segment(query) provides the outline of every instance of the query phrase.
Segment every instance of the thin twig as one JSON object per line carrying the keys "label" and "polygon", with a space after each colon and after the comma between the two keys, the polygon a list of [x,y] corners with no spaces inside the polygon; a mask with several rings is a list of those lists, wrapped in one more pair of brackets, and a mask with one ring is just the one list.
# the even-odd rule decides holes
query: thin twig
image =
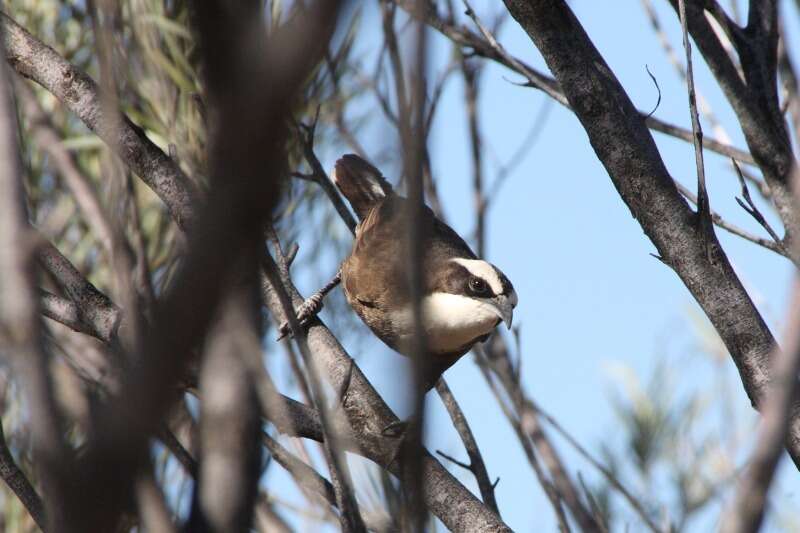
{"label": "thin twig", "polygon": [[[472,182],[473,200],[476,221],[475,238],[477,253],[478,257],[485,257],[485,250],[486,219],[485,214],[487,202],[485,195],[482,142],[478,104],[480,93],[480,85],[482,69],[480,65],[476,66],[467,60],[464,55],[460,53],[460,63],[462,76],[464,80],[464,96],[469,132],[471,161],[473,176]],[[468,14],[472,11],[470,6],[465,2]]]}
{"label": "thin twig", "polygon": [[[554,487],[580,526],[585,531],[595,531],[600,528],[591,512],[587,509],[554,446],[543,429],[536,411],[531,401],[526,396],[516,379],[505,342],[499,336],[491,337],[487,353],[483,346],[477,348],[476,352],[479,356],[479,360],[497,377],[514,408],[516,415],[513,423],[518,424],[521,434],[535,446],[549,472]],[[488,379],[488,372],[483,375]]]}
{"label": "thin twig", "polygon": [[478,367],[501,409],[515,433],[532,468],[553,510],[562,533],[567,533],[571,531],[564,509],[563,500],[560,493],[546,475],[536,455],[533,445],[523,430],[518,418],[507,404],[506,397],[500,390],[491,373],[490,366],[483,351],[479,349],[475,351]]}
{"label": "thin twig", "polygon": [[[672,46],[666,33],[663,29],[657,14],[652,4],[651,0],[641,0],[642,6],[660,43],[669,62],[682,80],[686,83],[687,77],[687,72],[677,54]],[[727,144],[731,142],[729,136],[724,128],[716,118],[708,102],[703,96],[701,92],[697,90],[696,94],[698,109],[709,122],[713,129],[718,140]]]}
{"label": "thin twig", "polygon": [[608,533],[608,526],[606,522],[606,518],[601,511],[591,491],[587,486],[580,472],[578,472],[577,477],[586,498],[589,503],[590,507],[598,525],[600,526],[601,533]]}
{"label": "thin twig", "polygon": [[689,41],[686,17],[685,0],[679,0],[679,13],[682,30],[683,41],[686,57],[686,78],[693,137],[697,175],[697,205],[700,227],[705,235],[708,259],[712,263],[712,257],[707,236],[709,232],[713,232],[713,223],[711,215],[710,203],[707,190],[703,157],[703,133],[699,120],[694,83],[691,45]]}
{"label": "thin twig", "polygon": [[436,389],[449,414],[452,421],[464,445],[470,460],[466,468],[472,472],[476,479],[483,501],[496,513],[500,515],[494,492],[494,487],[490,479],[481,453],[474,436],[464,414],[444,379],[440,379],[436,385]]}
{"label": "thin twig", "polygon": [[360,156],[366,157],[366,152],[346,123],[344,113],[344,106],[341,87],[340,86],[340,78],[338,68],[340,62],[335,60],[340,58],[338,53],[335,59],[328,48],[325,55],[325,61],[333,87],[334,96],[332,104],[334,108],[334,121],[337,129],[348,145]]}
{"label": "thin twig", "polygon": [[744,177],[739,166],[733,159],[732,164],[737,174],[742,190],[744,201],[737,197],[736,202],[761,225],[767,232],[785,256],[791,259],[797,264],[797,262],[791,255],[784,242],[777,234],[754,203],[752,199]]}
{"label": "thin twig", "polygon": [[22,80],[19,76],[14,76],[15,92],[27,116],[32,136],[42,150],[46,152],[72,194],[73,198],[83,214],[89,227],[95,232],[100,243],[110,258],[113,254],[113,228],[101,205],[98,195],[90,180],[80,169],[74,157],[64,145],[60,136],[39,104],[34,93],[26,81]]}
{"label": "thin twig", "polygon": [[487,208],[493,204],[503,186],[514,171],[524,159],[531,151],[540,137],[544,129],[553,107],[553,99],[547,98],[541,104],[534,118],[530,129],[506,163],[501,166],[497,172],[497,176],[492,183],[489,191],[485,196],[485,200]]}
{"label": "thin twig", "polygon": [[645,67],[647,73],[651,79],[657,91],[657,99],[656,103],[653,108],[646,116],[646,118],[651,118],[657,110],[660,105],[662,99],[662,95],[660,87],[656,78],[652,73],[646,64]]}
{"label": "thin twig", "polygon": [[[409,15],[422,20],[456,44],[469,49],[474,54],[496,62],[524,77],[526,81],[525,85],[541,90],[567,108],[572,109],[563,93],[555,80],[508,53],[485,26],[483,27],[489,36],[478,35],[465,28],[459,27],[439,17],[433,9],[418,10],[412,0],[395,0]],[[748,164],[755,164],[752,155],[746,151],[733,147],[714,139],[705,139],[704,148]],[[666,122],[655,117],[646,119],[647,127],[688,142],[693,142],[693,133],[689,130]],[[640,110],[641,116],[646,117],[647,113]]]}
{"label": "thin twig", "polygon": [[304,156],[312,171],[311,175],[299,175],[295,173],[291,175],[315,182],[321,187],[330,200],[339,215],[347,226],[350,232],[354,234],[356,225],[355,220],[342,199],[339,193],[326,175],[322,166],[314,151],[314,140],[319,110],[318,108],[315,116],[310,125],[301,125],[301,139]]}
{"label": "thin twig", "polygon": [[442,451],[437,449],[436,454],[440,456],[458,466],[468,471],[472,472],[472,468],[471,465],[458,460],[453,457]]}
{"label": "thin twig", "polygon": [[587,461],[602,474],[611,486],[621,494],[639,516],[642,520],[653,533],[661,533],[661,529],[656,526],[640,501],[629,492],[617,477],[604,465],[596,459],[568,432],[563,427],[553,416],[542,410],[540,406],[534,403],[534,407],[546,422],[547,422]]}
{"label": "thin twig", "polygon": [[[714,224],[730,233],[781,255],[785,255],[783,250],[771,239],[764,238],[750,233],[732,224],[724,219],[716,212],[712,209],[711,213]],[[679,192],[692,203],[696,205],[697,201],[696,195],[686,187],[676,180],[674,182]]]}

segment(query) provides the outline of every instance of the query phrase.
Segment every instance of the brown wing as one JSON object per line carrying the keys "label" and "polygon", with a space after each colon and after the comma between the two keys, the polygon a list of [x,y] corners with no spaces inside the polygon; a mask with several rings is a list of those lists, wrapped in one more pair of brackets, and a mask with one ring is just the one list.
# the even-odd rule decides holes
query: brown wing
{"label": "brown wing", "polygon": [[[366,305],[385,307],[388,292],[394,298],[393,307],[404,305],[408,302],[407,274],[408,270],[408,253],[405,239],[407,222],[405,214],[408,206],[407,200],[392,193],[366,214],[356,231],[356,238],[351,254],[343,265],[343,281],[349,294]],[[429,208],[425,207],[420,221],[425,237],[423,274],[426,291],[443,290],[441,276],[447,276],[447,265],[440,263],[452,257],[475,258],[475,254],[461,237],[447,225],[438,219]]]}
{"label": "brown wing", "polygon": [[403,243],[401,237],[395,234],[396,210],[394,204],[398,197],[389,197],[369,212],[364,220],[358,226],[352,252],[343,265],[343,283],[350,296],[369,306],[384,306],[388,293],[396,296],[406,294],[405,279],[405,266],[398,259]]}

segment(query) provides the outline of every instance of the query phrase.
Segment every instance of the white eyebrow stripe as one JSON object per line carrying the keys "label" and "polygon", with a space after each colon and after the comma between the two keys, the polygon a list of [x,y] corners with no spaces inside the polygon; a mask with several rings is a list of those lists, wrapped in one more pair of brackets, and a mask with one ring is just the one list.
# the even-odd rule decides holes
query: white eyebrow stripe
{"label": "white eyebrow stripe", "polygon": [[488,283],[494,294],[503,294],[503,287],[501,281],[494,266],[487,262],[482,260],[476,260],[461,258],[454,258],[450,260],[467,269],[471,274],[484,280]]}

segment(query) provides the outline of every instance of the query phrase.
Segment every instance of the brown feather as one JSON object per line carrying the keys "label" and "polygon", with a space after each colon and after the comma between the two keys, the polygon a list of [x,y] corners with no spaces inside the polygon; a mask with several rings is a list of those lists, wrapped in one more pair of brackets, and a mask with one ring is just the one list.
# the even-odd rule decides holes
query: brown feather
{"label": "brown feather", "polygon": [[389,195],[393,194],[393,188],[377,168],[358,156],[351,154],[346,154],[336,162],[332,176],[333,181],[348,201],[360,220],[364,219],[371,209]]}
{"label": "brown feather", "polygon": [[[410,301],[408,275],[406,230],[409,202],[393,192],[391,186],[376,168],[357,156],[345,155],[336,164],[333,179],[360,219],[351,253],[341,265],[342,285],[349,304],[370,329],[386,344],[400,353],[404,353],[404,347],[399,345],[402,336],[408,337],[410,331],[399,331],[400,326],[392,321],[392,311],[406,307]],[[425,206],[420,221],[424,235],[423,282],[423,293],[442,292],[457,293],[471,274],[462,266],[449,260],[455,257],[476,259],[475,254],[460,236]],[[425,389],[432,388],[442,373],[453,364],[480,339],[475,340],[451,353],[433,353],[426,362],[425,377]]]}

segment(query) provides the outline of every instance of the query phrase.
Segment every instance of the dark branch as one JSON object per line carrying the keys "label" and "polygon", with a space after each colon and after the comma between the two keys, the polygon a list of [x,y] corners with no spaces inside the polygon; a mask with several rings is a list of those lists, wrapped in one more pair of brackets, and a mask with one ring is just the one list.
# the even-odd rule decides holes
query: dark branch
{"label": "dark branch", "polygon": [[26,509],[40,529],[46,532],[50,530],[47,526],[43,502],[33,486],[19,467],[14,460],[7,445],[1,422],[0,424],[0,475],[7,485],[14,493]]}
{"label": "dark branch", "polygon": [[[509,9],[538,46],[551,70],[559,81],[589,137],[596,154],[606,168],[620,195],[657,249],[659,254],[676,272],[701,306],[721,337],[738,367],[747,393],[755,406],[760,406],[770,379],[769,357],[776,345],[775,340],[743,287],[714,236],[699,236],[696,230],[695,215],[680,195],[666,169],[645,123],[569,8],[562,2],[506,0]],[[800,418],[792,417],[788,449],[793,457],[800,460]],[[689,13],[690,29],[692,17]]]}

